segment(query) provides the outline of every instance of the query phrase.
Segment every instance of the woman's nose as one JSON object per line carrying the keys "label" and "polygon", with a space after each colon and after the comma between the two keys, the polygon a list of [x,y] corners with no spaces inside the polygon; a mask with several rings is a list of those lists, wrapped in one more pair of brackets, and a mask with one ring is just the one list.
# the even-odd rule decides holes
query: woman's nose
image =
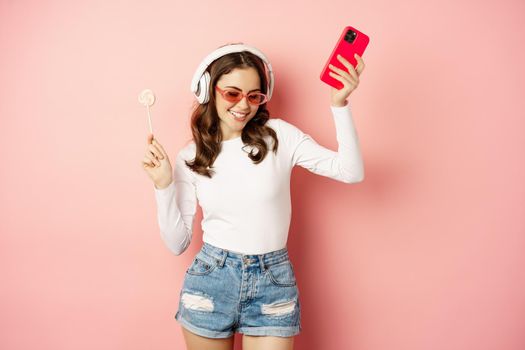
{"label": "woman's nose", "polygon": [[243,110],[249,109],[249,106],[250,108],[247,98],[249,97],[245,96],[236,104],[243,108]]}

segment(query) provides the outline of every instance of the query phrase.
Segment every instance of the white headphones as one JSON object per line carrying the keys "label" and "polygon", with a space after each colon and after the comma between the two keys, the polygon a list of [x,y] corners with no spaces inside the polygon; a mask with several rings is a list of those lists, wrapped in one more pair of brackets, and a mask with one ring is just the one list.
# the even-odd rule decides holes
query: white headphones
{"label": "white headphones", "polygon": [[261,58],[265,65],[268,84],[266,92],[267,90],[268,102],[272,95],[274,84],[274,74],[270,62],[262,52],[254,47],[252,47],[241,43],[239,44],[232,44],[221,47],[209,54],[201,63],[194,74],[191,84],[191,90],[194,94],[200,104],[208,103],[210,94],[209,89],[210,79],[210,75],[206,70],[211,63],[217,59],[227,54],[237,52],[248,51]]}

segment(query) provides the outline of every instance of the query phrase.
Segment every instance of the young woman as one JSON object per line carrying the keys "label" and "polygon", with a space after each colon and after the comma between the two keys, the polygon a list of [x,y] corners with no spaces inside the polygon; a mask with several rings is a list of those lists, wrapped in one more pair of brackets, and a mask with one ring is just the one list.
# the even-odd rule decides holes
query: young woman
{"label": "young woman", "polygon": [[267,58],[256,48],[242,44],[230,44],[219,48],[206,57],[195,73],[191,87],[198,101],[191,119],[192,139],[177,154],[173,170],[167,154],[161,144],[150,135],[142,165],[154,184],[157,206],[157,217],[163,241],[176,256],[182,254],[191,242],[194,217],[198,201],[203,210],[203,244],[186,272],[175,319],[181,324],[188,349],[233,349],[234,332],[243,333],[243,349],[292,349],[294,336],[301,331],[299,293],[292,264],[289,259],[286,245],[291,215],[290,177],[293,166],[299,165],[314,173],[347,183],[361,182],[364,177],[363,163],[349,105],[346,100],[359,83],[359,77],[365,66],[362,58],[356,55],[358,62],[356,69],[343,57],[339,58],[346,70],[332,67],[331,75],[345,85],[339,90],[331,87],[331,107],[338,143],[338,152],[323,147],[295,126],[279,118],[271,118],[266,104],[273,94],[273,71]]}

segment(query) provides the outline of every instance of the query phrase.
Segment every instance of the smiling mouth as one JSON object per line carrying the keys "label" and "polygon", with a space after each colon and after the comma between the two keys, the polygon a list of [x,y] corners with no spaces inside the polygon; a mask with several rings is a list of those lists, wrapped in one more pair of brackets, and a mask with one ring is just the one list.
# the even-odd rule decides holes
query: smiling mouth
{"label": "smiling mouth", "polygon": [[247,117],[248,113],[239,113],[229,110],[228,112],[233,116],[235,120],[240,121],[244,121]]}

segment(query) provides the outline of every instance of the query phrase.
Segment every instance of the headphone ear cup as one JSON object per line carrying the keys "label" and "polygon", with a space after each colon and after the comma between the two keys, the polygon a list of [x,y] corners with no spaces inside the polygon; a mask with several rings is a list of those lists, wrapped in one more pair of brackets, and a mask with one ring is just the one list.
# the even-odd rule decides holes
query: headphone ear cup
{"label": "headphone ear cup", "polygon": [[209,86],[211,78],[209,73],[206,71],[201,77],[198,84],[197,88],[197,92],[195,94],[199,103],[204,104],[208,102],[209,100]]}

